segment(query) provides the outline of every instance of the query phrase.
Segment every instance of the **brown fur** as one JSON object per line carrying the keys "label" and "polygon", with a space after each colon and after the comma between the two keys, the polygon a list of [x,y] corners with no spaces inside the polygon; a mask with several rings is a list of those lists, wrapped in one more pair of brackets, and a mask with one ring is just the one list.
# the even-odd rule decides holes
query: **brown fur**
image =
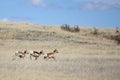
{"label": "brown fur", "polygon": [[42,49],[39,53],[38,51],[33,51],[33,54],[36,54],[41,55],[43,51]]}
{"label": "brown fur", "polygon": [[18,54],[25,55],[27,52],[27,50],[23,51],[25,52],[19,51],[18,50]]}
{"label": "brown fur", "polygon": [[41,52],[35,51],[34,50],[32,54],[30,54],[30,59],[32,59],[32,55],[35,59],[36,61],[38,57],[43,54],[43,50],[39,51]]}
{"label": "brown fur", "polygon": [[53,54],[58,53],[57,49],[56,48],[53,52],[47,53],[48,58],[50,55],[55,55]]}
{"label": "brown fur", "polygon": [[47,53],[47,56],[44,56],[44,59],[53,58],[55,60],[54,54],[59,52],[58,51],[56,48],[53,52],[51,52]]}
{"label": "brown fur", "polygon": [[25,56],[26,53],[27,55],[27,50],[23,51],[19,51],[15,52],[15,56],[18,56],[20,58],[24,58]]}

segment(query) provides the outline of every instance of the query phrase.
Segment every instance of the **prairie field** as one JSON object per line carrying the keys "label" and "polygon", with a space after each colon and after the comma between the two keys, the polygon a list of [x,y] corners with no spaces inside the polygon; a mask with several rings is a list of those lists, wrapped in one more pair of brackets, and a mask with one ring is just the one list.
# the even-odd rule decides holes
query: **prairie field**
{"label": "prairie field", "polygon": [[[115,30],[116,29],[108,28],[98,28],[100,35],[92,35],[91,32],[95,29],[82,26],[80,28],[80,32],[70,32],[62,30],[59,25],[45,25],[35,24],[20,22],[0,22],[0,80],[119,80],[120,78],[120,45],[116,44],[116,42],[107,38],[106,38],[102,36],[107,36],[110,34],[114,34]],[[13,60],[13,57],[15,57],[15,51],[23,51],[27,49],[28,50],[34,50],[38,51],[43,50],[45,53],[53,51],[55,49],[56,49],[60,52],[55,54],[56,61],[55,61],[51,59],[47,60],[47,61],[43,59],[43,56],[39,56],[38,60],[33,60],[35,59],[30,60],[29,55],[30,54],[26,55],[24,59],[20,59],[20,58],[16,56],[15,60]]]}

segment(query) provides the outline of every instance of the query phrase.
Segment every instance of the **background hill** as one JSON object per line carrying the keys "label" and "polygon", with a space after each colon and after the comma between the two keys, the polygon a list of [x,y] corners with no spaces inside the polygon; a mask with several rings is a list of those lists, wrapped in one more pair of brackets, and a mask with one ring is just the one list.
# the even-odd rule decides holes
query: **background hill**
{"label": "background hill", "polygon": [[[114,38],[119,33],[119,29],[115,28],[111,29],[107,28],[95,28],[85,27],[81,26],[79,32],[70,32],[72,31],[62,29],[61,26],[57,25],[45,25],[35,24],[20,22],[0,22],[0,74],[0,79],[3,80],[14,80],[12,79],[21,80],[31,80],[29,79],[36,80],[42,79],[45,80],[68,80],[66,79],[73,80],[99,80],[103,79],[108,80],[119,80],[120,71],[119,67],[120,67],[119,61],[120,63],[120,47],[117,42]],[[52,60],[46,61],[41,57],[37,61],[29,59],[29,56],[24,59],[25,60],[21,60],[18,58],[13,61],[12,58],[14,54],[14,52],[18,50],[22,51],[27,49],[28,50],[39,50],[37,51],[43,50],[46,52],[54,51],[53,50],[58,48],[59,54],[56,54],[57,62],[56,62]]]}

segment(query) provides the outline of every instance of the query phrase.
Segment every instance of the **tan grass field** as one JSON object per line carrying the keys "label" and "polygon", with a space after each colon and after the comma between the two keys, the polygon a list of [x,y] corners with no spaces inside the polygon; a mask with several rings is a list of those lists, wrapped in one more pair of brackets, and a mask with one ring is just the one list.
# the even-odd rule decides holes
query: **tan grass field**
{"label": "tan grass field", "polygon": [[[60,29],[60,26],[56,25],[56,26],[49,25],[45,25],[33,24],[21,22],[22,23],[10,22],[0,22],[0,80],[119,80],[120,78],[120,46],[115,43],[114,41],[106,39],[101,36],[98,37],[90,34],[92,30],[92,28],[82,27],[80,27],[80,32],[76,33],[67,32]],[[45,52],[49,52],[55,50],[53,49],[58,49],[59,53],[55,55],[57,62],[51,59],[47,61],[45,61],[41,55],[38,60],[30,60],[29,55],[26,56],[25,59],[19,59],[18,57],[14,60],[12,60],[14,55],[15,51],[22,50],[26,50],[24,49],[31,50],[38,50],[36,51],[44,50]],[[101,32],[103,32],[108,35],[109,34],[114,34],[114,29],[97,29]]]}

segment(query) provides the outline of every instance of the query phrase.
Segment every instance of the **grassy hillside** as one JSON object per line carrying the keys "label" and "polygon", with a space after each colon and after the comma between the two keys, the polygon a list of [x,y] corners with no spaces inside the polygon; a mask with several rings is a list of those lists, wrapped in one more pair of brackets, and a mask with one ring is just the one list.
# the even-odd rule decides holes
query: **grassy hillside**
{"label": "grassy hillside", "polygon": [[[66,31],[61,29],[61,26],[45,25],[33,24],[27,23],[5,22],[0,22],[0,41],[1,45],[6,45],[1,47],[7,47],[11,46],[13,50],[21,49],[22,46],[22,49],[32,49],[34,45],[34,49],[38,49],[40,48],[44,49],[43,45],[44,46],[46,46],[45,49],[54,48],[64,49],[63,50],[66,48],[73,48],[77,49],[75,51],[78,53],[80,53],[79,51],[77,52],[77,50],[78,50],[82,47],[82,48],[85,47],[85,49],[94,48],[98,48],[98,50],[103,48],[103,49],[107,48],[108,49],[112,49],[116,51],[116,49],[119,50],[115,47],[119,47],[114,40],[112,40],[109,38],[110,36],[115,34],[116,29],[108,29],[98,28],[97,30],[97,34],[94,34],[95,30],[95,28],[80,27],[80,31],[78,32],[72,32]],[[9,45],[9,41],[10,43],[12,45]],[[69,53],[71,52],[66,52]],[[109,54],[108,52],[107,54]],[[25,46],[27,47],[24,47]]]}
{"label": "grassy hillside", "polygon": [[[37,40],[37,41],[42,39],[44,37],[47,41],[47,37],[48,39],[53,38],[53,39],[58,38],[59,40],[63,39],[66,40],[68,38],[79,38],[81,37],[87,39],[92,39],[92,40],[96,39],[103,40],[107,39],[109,42],[110,40],[111,35],[115,35],[116,31],[116,29],[95,28],[93,27],[94,28],[90,27],[92,28],[83,27],[79,27],[80,29],[80,31],[78,32],[72,32],[65,30],[61,29],[61,26],[45,25],[41,25],[26,23],[5,22],[0,22],[0,39],[11,39],[22,40],[20,39],[25,40]],[[118,30],[119,32],[119,29]]]}
{"label": "grassy hillside", "polygon": [[[79,32],[73,32],[61,29],[61,26],[57,25],[47,25],[33,24],[21,22],[18,23],[14,22],[0,22],[0,80],[14,80],[12,79],[19,80],[41,80],[39,79],[46,80],[119,80],[120,78],[120,49],[120,45],[117,44],[115,40],[111,39],[111,35],[116,35],[116,29],[91,28],[81,26]],[[15,51],[19,50],[22,51],[27,49],[28,50],[38,50],[36,51],[44,50],[45,53],[53,51],[54,49],[58,49],[59,53],[55,55],[57,61],[55,61],[51,59],[47,61],[43,59],[43,56],[40,56],[38,60],[37,60],[32,59],[31,61],[28,54],[25,58],[26,59],[19,59],[19,57],[12,61]]]}

